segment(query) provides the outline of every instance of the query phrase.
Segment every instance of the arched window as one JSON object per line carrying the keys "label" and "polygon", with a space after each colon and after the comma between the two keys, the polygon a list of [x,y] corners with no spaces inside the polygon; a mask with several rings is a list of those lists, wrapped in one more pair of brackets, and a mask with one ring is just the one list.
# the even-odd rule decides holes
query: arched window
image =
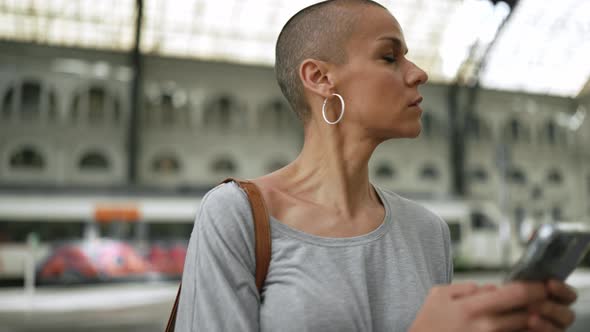
{"label": "arched window", "polygon": [[488,173],[486,169],[482,167],[476,167],[471,170],[470,175],[471,180],[477,182],[486,182],[488,179]]}
{"label": "arched window", "polygon": [[179,89],[171,83],[162,93],[159,97],[158,105],[161,116],[160,118],[162,123],[167,125],[177,123],[181,123],[188,124],[188,115],[187,106],[188,98],[185,92]]}
{"label": "arched window", "polygon": [[557,130],[556,126],[554,122],[550,120],[546,123],[545,128],[546,141],[550,144],[555,144],[557,140]]}
{"label": "arched window", "polygon": [[561,144],[565,142],[565,135],[563,131],[557,125],[551,118],[545,124],[543,127],[541,141],[545,142],[550,145],[554,145]]}
{"label": "arched window", "polygon": [[288,166],[288,162],[284,160],[277,159],[270,162],[267,167],[267,172],[273,172],[286,166],[287,164]]}
{"label": "arched window", "polygon": [[82,89],[75,94],[72,100],[70,112],[71,116],[74,121],[85,120],[92,124],[97,124],[104,123],[108,120],[114,119],[117,111],[116,107],[118,102],[117,98],[110,93],[107,88],[101,85],[92,85],[86,89]]}
{"label": "arched window", "polygon": [[504,135],[508,140],[510,142],[524,142],[522,141],[529,142],[528,132],[520,120],[516,118],[511,118],[508,122],[504,130]]}
{"label": "arched window", "polygon": [[56,120],[58,111],[57,108],[57,97],[54,90],[50,89],[49,91],[48,89],[48,107],[47,114],[49,119],[52,120]]}
{"label": "arched window", "polygon": [[161,115],[162,123],[169,124],[174,123],[175,121],[175,109],[173,101],[173,97],[171,93],[165,93],[161,95],[160,104]]}
{"label": "arched window", "polygon": [[101,122],[105,120],[105,111],[107,104],[107,93],[103,87],[99,86],[92,86],[88,91],[88,120],[93,123]]}
{"label": "arched window", "polygon": [[166,174],[174,174],[179,172],[181,167],[179,162],[177,158],[173,155],[169,154],[162,154],[153,159],[151,168],[153,172],[165,175]]}
{"label": "arched window", "polygon": [[378,179],[383,180],[390,180],[394,178],[395,176],[395,170],[393,166],[386,162],[380,162],[376,167],[375,171],[375,175]]}
{"label": "arched window", "polygon": [[479,119],[476,115],[472,114],[471,114],[466,117],[468,118],[467,119],[465,125],[465,130],[467,137],[476,139],[477,141],[480,137],[480,123]]}
{"label": "arched window", "polygon": [[563,182],[563,177],[561,172],[557,169],[551,169],[548,173],[547,178],[548,182],[554,185],[561,185]]}
{"label": "arched window", "polygon": [[466,119],[466,125],[465,129],[467,137],[478,141],[489,140],[491,137],[491,131],[487,123],[476,114],[470,113]]}
{"label": "arched window", "polygon": [[143,121],[148,124],[159,125],[157,124],[169,125],[180,124],[189,126],[189,100],[188,95],[185,90],[181,88],[174,82],[165,82],[163,83],[156,83],[148,84],[145,90],[144,109],[141,115]]}
{"label": "arched window", "polygon": [[82,110],[82,97],[79,93],[75,95],[74,96],[72,101],[70,113],[73,121],[75,122],[79,120],[81,116]]}
{"label": "arched window", "polygon": [[509,124],[510,131],[510,136],[514,141],[518,141],[521,137],[522,133],[522,129],[520,123],[517,119],[512,119]]}
{"label": "arched window", "polygon": [[8,88],[8,89],[4,94],[2,101],[2,115],[5,119],[10,117],[12,113],[14,100],[15,90],[14,86],[12,86]]}
{"label": "arched window", "polygon": [[110,167],[110,163],[107,157],[103,154],[99,152],[95,151],[90,151],[92,152],[88,152],[81,157],[78,163],[78,168],[83,171],[90,170],[96,171],[99,170],[108,170]]}
{"label": "arched window", "polygon": [[35,119],[39,117],[41,106],[41,84],[37,81],[25,81],[22,83],[20,111],[21,118],[27,120]]}
{"label": "arched window", "polygon": [[432,164],[427,164],[421,168],[420,173],[420,178],[424,180],[431,181],[435,181],[439,179],[440,175],[438,168],[437,168]]}
{"label": "arched window", "polygon": [[227,156],[217,157],[212,163],[211,166],[211,170],[215,173],[230,174],[234,174],[237,170],[237,166],[233,159],[231,157]]}
{"label": "arched window", "polygon": [[510,168],[507,173],[507,178],[510,183],[515,184],[522,185],[526,184],[527,181],[525,173],[519,168],[516,167]]}
{"label": "arched window", "polygon": [[210,126],[221,129],[227,129],[236,124],[235,122],[240,120],[239,117],[239,106],[235,98],[228,95],[222,95],[214,100],[206,106],[204,114],[204,124],[208,127]]}
{"label": "arched window", "polygon": [[40,170],[45,167],[45,161],[43,157],[39,151],[35,147],[31,146],[25,146],[16,151],[10,158],[9,164],[11,168],[16,169],[21,169]]}

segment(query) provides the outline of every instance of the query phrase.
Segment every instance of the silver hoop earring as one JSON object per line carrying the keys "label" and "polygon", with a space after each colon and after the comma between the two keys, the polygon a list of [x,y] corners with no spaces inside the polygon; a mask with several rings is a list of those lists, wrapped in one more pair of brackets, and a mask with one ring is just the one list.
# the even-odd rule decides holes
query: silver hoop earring
{"label": "silver hoop earring", "polygon": [[341,103],[341,112],[337,120],[336,120],[332,122],[327,119],[326,114],[326,107],[328,99],[328,97],[325,98],[322,107],[322,114],[324,119],[327,123],[332,125],[337,123],[340,122],[344,114],[345,110],[345,104],[344,100],[342,96],[336,93],[333,93],[332,96],[334,96],[338,97]]}

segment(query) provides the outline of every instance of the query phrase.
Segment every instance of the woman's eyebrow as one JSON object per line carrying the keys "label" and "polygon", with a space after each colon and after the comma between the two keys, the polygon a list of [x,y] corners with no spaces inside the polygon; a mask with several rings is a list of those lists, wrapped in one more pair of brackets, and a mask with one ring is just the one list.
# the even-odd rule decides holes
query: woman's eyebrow
{"label": "woman's eyebrow", "polygon": [[395,51],[401,51],[403,47],[405,49],[404,54],[405,55],[407,54],[409,50],[405,47],[402,46],[403,44],[401,40],[399,38],[391,36],[384,36],[377,39],[378,41],[382,41],[382,40],[391,42]]}

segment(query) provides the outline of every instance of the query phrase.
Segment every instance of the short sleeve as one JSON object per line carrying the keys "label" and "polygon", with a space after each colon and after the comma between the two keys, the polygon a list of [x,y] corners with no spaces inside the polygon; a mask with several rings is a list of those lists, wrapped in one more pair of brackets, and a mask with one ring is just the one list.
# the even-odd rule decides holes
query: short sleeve
{"label": "short sleeve", "polygon": [[176,331],[257,331],[259,327],[259,313],[260,299],[255,282],[254,230],[252,216],[247,196],[235,183],[227,183],[214,188],[203,198],[189,242],[182,280],[182,287],[177,316]]}

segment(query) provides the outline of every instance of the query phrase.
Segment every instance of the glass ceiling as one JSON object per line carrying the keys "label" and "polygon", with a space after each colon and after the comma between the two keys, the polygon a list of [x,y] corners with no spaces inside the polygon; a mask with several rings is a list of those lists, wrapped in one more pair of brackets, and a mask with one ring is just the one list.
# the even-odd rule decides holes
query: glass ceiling
{"label": "glass ceiling", "polygon": [[590,0],[569,0],[553,1],[521,0],[515,11],[514,16],[508,22],[501,37],[491,51],[486,70],[483,73],[482,80],[483,86],[506,90],[512,90],[568,96],[577,96],[590,77]]}
{"label": "glass ceiling", "polygon": [[133,45],[135,11],[135,0],[0,0],[0,39],[4,39],[65,46],[121,50],[130,50]]}
{"label": "glass ceiling", "polygon": [[[302,0],[144,0],[144,14],[142,30],[141,49],[143,53],[264,65],[272,65],[274,61],[274,45],[280,29],[289,18],[300,9],[318,1]],[[543,1],[533,0],[520,0],[519,4],[492,49],[481,77],[483,85],[490,88],[562,95],[574,97],[580,92],[590,76],[590,31],[590,20],[583,15],[590,12],[590,1],[584,0]],[[494,6],[487,0],[448,0],[426,1],[404,0],[377,1],[389,8],[402,25],[410,52],[407,56],[428,72],[431,81],[447,83],[456,79],[458,75],[469,78],[474,75],[502,21],[509,13],[508,5],[501,3]],[[132,48],[135,17],[135,0],[0,0],[0,39],[15,40],[48,44],[126,51]]]}
{"label": "glass ceiling", "polygon": [[[280,30],[290,17],[302,8],[319,1],[302,0],[298,1],[286,0],[216,0],[179,0],[172,2],[165,0],[146,0],[145,22],[141,44],[143,52],[176,56],[194,57],[257,64],[270,65],[274,64],[274,46]],[[464,49],[470,47],[466,42],[460,45],[463,49],[447,56],[441,50],[443,37],[454,38],[452,31],[450,37],[446,28],[455,16],[440,16],[441,12],[454,13],[463,7],[463,1],[453,0],[438,0],[427,5],[425,1],[405,0],[379,1],[391,10],[403,26],[410,51],[410,57],[430,73],[431,80],[446,82],[453,78],[458,68],[452,68],[442,71],[448,57],[459,64],[468,55]]]}

